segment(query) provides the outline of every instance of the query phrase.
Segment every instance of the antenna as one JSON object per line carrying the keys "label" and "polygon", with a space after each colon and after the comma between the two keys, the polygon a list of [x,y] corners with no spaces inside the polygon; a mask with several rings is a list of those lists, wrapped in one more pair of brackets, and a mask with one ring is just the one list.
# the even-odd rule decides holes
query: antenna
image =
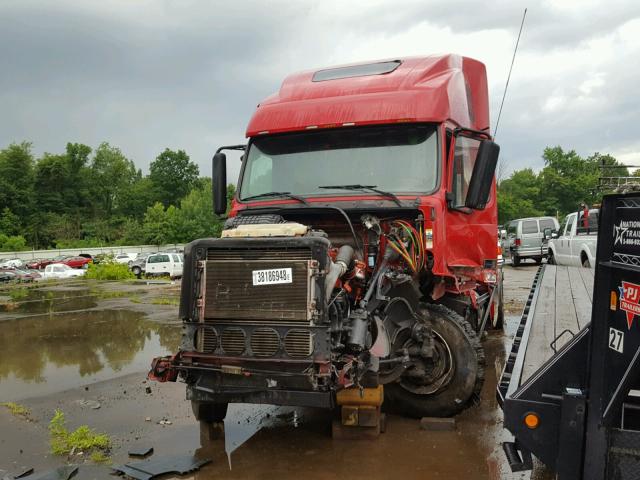
{"label": "antenna", "polygon": [[523,15],[521,24],[511,63],[503,95],[495,128],[493,137],[496,138],[500,119],[510,79],[518,47],[524,24],[527,12],[527,8],[525,8]]}

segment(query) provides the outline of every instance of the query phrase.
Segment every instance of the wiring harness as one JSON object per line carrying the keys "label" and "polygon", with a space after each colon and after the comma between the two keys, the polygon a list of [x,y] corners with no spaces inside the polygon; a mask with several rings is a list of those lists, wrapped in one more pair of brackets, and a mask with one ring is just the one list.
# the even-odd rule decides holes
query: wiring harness
{"label": "wiring harness", "polygon": [[386,240],[392,249],[396,251],[405,261],[415,275],[425,267],[427,259],[425,241],[425,237],[422,222],[418,222],[418,227],[417,229],[410,223],[404,220],[395,220],[390,223],[389,233],[385,235]]}

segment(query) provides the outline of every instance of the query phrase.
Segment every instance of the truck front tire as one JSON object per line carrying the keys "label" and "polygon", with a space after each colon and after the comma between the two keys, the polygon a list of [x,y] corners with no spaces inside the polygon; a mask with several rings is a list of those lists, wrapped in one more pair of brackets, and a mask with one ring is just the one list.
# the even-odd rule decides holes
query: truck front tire
{"label": "truck front tire", "polygon": [[433,330],[436,341],[445,346],[450,355],[451,369],[446,383],[433,393],[426,393],[430,385],[421,386],[412,382],[409,369],[398,381],[385,385],[385,401],[384,408],[390,411],[417,418],[428,416],[433,417],[446,417],[455,415],[478,402],[484,379],[484,352],[479,339],[471,325],[455,312],[441,305],[423,304],[422,322]]}

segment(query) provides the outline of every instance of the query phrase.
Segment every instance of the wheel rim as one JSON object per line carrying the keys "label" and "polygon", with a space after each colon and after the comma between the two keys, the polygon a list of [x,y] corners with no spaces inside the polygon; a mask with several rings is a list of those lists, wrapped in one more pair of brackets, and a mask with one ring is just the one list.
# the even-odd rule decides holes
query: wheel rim
{"label": "wheel rim", "polygon": [[[412,355],[411,360],[422,367],[425,375],[420,375],[418,370],[415,366],[408,369],[402,376],[399,383],[406,390],[412,393],[422,395],[432,395],[445,388],[450,382],[455,371],[455,362],[450,347],[444,339],[437,331],[433,330],[434,338],[434,351],[433,360],[428,360],[418,356]],[[403,345],[405,348],[409,348],[418,346],[413,338],[409,338]]]}

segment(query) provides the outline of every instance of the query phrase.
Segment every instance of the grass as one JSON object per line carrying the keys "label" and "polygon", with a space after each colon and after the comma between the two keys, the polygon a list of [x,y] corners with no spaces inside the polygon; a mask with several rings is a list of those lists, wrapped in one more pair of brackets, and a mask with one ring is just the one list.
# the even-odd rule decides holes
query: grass
{"label": "grass", "polygon": [[98,264],[89,264],[89,266],[85,278],[99,280],[126,280],[135,278],[135,275],[130,270],[127,264],[101,262]]}
{"label": "grass", "polygon": [[178,306],[180,302],[179,298],[169,297],[159,297],[157,298],[153,298],[150,303],[156,305],[165,305]]}
{"label": "grass", "polygon": [[8,292],[10,297],[14,302],[18,301],[23,300],[29,296],[29,289],[23,287],[19,287],[11,290]]}
{"label": "grass", "polygon": [[129,298],[130,302],[138,304],[142,303],[142,302],[141,298],[137,295],[131,295]]}
{"label": "grass", "polygon": [[111,445],[111,441],[108,435],[97,433],[86,425],[82,425],[75,430],[71,432],[66,428],[66,424],[64,413],[56,408],[54,415],[49,424],[50,442],[51,452],[56,455],[67,455],[74,451],[81,451],[89,454],[91,459],[102,463],[108,460],[108,452]]}
{"label": "grass", "polygon": [[30,415],[29,409],[22,405],[12,402],[5,402],[0,404],[0,406],[3,406],[9,409],[12,415],[26,417]]}
{"label": "grass", "polygon": [[95,463],[102,464],[110,464],[111,462],[111,458],[106,454],[102,451],[98,450],[93,452],[90,455],[90,460]]}
{"label": "grass", "polygon": [[119,298],[123,297],[128,296],[128,292],[124,291],[112,290],[105,290],[91,289],[90,294],[95,296],[100,299],[104,299]]}

